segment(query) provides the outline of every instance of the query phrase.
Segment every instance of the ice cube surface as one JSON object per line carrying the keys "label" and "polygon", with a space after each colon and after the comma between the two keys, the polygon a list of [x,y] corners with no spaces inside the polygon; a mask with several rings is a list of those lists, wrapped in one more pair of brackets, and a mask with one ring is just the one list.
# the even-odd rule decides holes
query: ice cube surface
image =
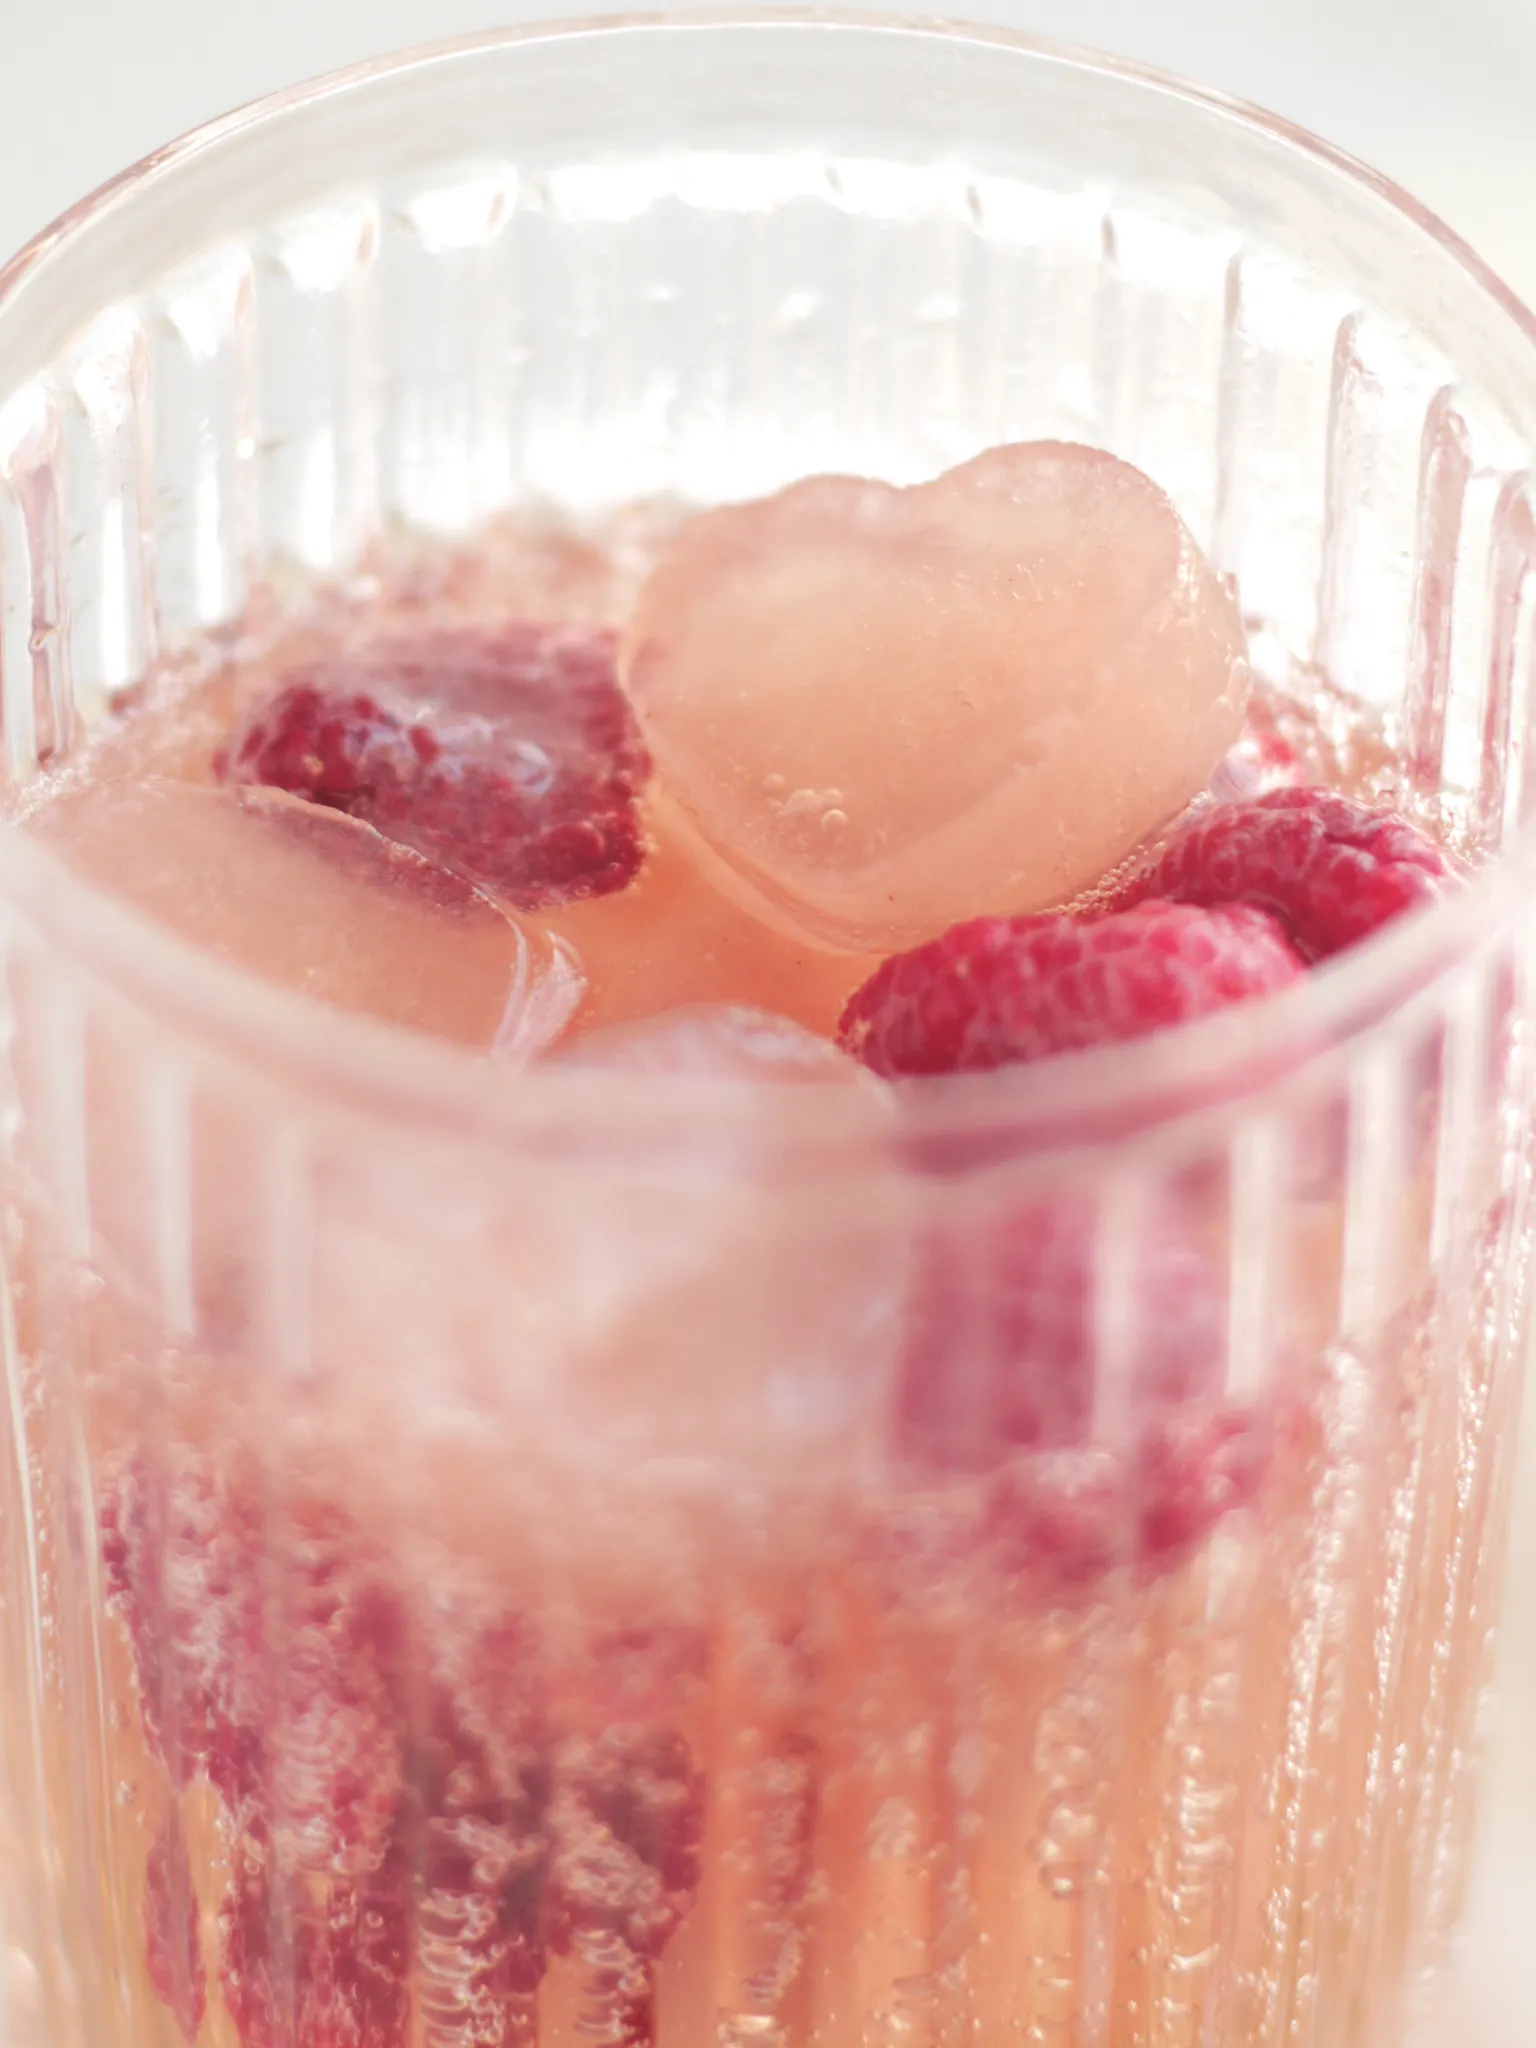
{"label": "ice cube surface", "polygon": [[1055,442],[998,447],[926,484],[903,489],[846,477],[809,478],[764,501],[713,510],[689,524],[642,589],[621,650],[622,670],[664,785],[702,843],[779,917],[849,948],[887,949],[924,940],[964,916],[1045,909],[1080,894],[1202,789],[1241,728],[1249,679],[1238,607],[1165,496],[1145,475],[1102,451]]}
{"label": "ice cube surface", "polygon": [[878,963],[868,956],[826,949],[764,921],[715,882],[722,871],[712,858],[701,867],[696,837],[670,803],[646,806],[647,855],[641,873],[628,889],[559,907],[540,916],[540,924],[565,942],[586,966],[588,986],[577,1028],[596,1031],[688,1004],[758,1008],[792,1020],[824,1038],[831,1038],[848,998]]}
{"label": "ice cube surface", "polygon": [[869,1072],[827,1040],[788,1019],[767,1012],[728,1004],[699,1004],[670,1011],[647,1020],[615,1025],[588,1034],[566,1057],[571,1063],[635,1074],[695,1076],[705,1080],[755,1082],[791,1085],[870,1085]]}
{"label": "ice cube surface", "polygon": [[524,1055],[539,1049],[562,1028],[580,998],[580,977],[565,951],[541,933],[529,931],[458,876],[342,814],[268,790],[200,787],[154,776],[97,784],[61,794],[35,816],[31,827],[75,869],[196,946],[268,980],[341,1009],[487,1051]]}

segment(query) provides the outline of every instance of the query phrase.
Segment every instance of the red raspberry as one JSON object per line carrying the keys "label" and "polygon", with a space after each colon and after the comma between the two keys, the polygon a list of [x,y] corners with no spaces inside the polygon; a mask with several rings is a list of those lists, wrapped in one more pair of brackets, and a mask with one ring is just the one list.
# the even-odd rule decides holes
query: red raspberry
{"label": "red raspberry", "polygon": [[[1227,1306],[1224,1273],[1202,1242],[1195,1217],[1175,1208],[1152,1211],[1136,1235],[1112,1305],[1106,1297],[1095,1211],[1086,1197],[1064,1196],[1014,1207],[989,1225],[936,1228],[919,1248],[897,1397],[898,1449],[917,1467],[993,1473],[982,1531],[1006,1567],[1068,1587],[1091,1583],[1120,1561],[1162,1567],[1190,1549],[1226,1511],[1251,1497],[1264,1473],[1264,1450],[1258,1426],[1217,1406],[1225,1374]],[[1107,1369],[1116,1379],[1110,1437],[1097,1444],[1096,1406]]]}
{"label": "red raspberry", "polygon": [[[401,2048],[412,2037],[412,1991],[430,2037],[493,2048],[526,2034],[549,1949],[583,1955],[592,1996],[608,2004],[615,2041],[650,2040],[654,1965],[697,1890],[703,1793],[687,1749],[665,1714],[700,1658],[692,1635],[665,1642],[645,1633],[605,1639],[593,1653],[594,1689],[573,1704],[582,1730],[550,1728],[538,1643],[517,1614],[408,1607],[385,1559],[338,1508],[302,1498],[262,1515],[260,1490],[192,1451],[127,1467],[103,1503],[103,1554],[112,1601],[129,1628],[146,1735],[178,1786],[204,1774],[220,1792],[231,1826],[231,1883],[221,1909],[223,1992],[244,2048]],[[150,1857],[143,1911],[151,1980],[191,2036],[205,1997],[185,1848],[174,1820]]]}
{"label": "red raspberry", "polygon": [[141,1717],[148,1744],[179,1788],[203,1772],[231,1806],[254,1792],[262,1777],[262,1731],[266,1723],[260,1522],[243,1500],[214,1481],[191,1457],[171,1456],[163,1466],[129,1464],[106,1494],[101,1511],[103,1562],[108,1593],[126,1623],[133,1650]]}
{"label": "red raspberry", "polygon": [[547,1736],[536,1692],[535,1645],[517,1617],[496,1617],[469,1627],[440,1615],[429,1626],[422,1650],[431,1674],[411,1748],[421,1877],[418,1919],[426,1938],[417,1957],[418,2003],[430,2020],[426,2036],[487,2048],[520,2038],[529,2030],[516,2017],[527,2012],[545,1968],[547,1944],[541,1916],[549,1858],[548,1812],[550,1777]]}
{"label": "red raspberry", "polygon": [[595,1737],[572,1735],[557,1746],[550,1816],[553,1843],[548,1904],[551,1946],[558,1952],[579,1954],[608,2021],[608,2038],[640,2048],[654,2038],[654,1965],[690,1905],[698,1883],[703,1801],[701,1787],[682,1737],[662,1726],[618,1724]]}
{"label": "red raspberry", "polygon": [[1002,1469],[989,1489],[982,1524],[984,1538],[1002,1567],[1059,1596],[1093,1589],[1114,1567],[1129,1564],[1150,1575],[1169,1571],[1190,1555],[1223,1515],[1254,1500],[1270,1464],[1270,1437],[1257,1414],[1203,1401],[1146,1431],[1131,1453],[1121,1456],[1089,1448],[1027,1456]]}
{"label": "red raspberry", "polygon": [[1269,1438],[1251,1413],[1220,1405],[1191,1408],[1168,1417],[1148,1433],[1140,1455],[1138,1530],[1142,1558],[1156,1566],[1174,1563],[1189,1552],[1222,1515],[1254,1498],[1269,1462]]}
{"label": "red raspberry", "polygon": [[174,1802],[148,1856],[144,1904],[145,1951],[148,1973],[158,1995],[172,2011],[188,2043],[196,2040],[206,2006],[206,1986],[199,1940],[198,1905],[191,1882],[189,1860],[179,1807]]}
{"label": "red raspberry", "polygon": [[838,1042],[881,1076],[894,1077],[983,1070],[1137,1036],[1192,1020],[1239,1000],[1281,988],[1301,975],[1301,964],[1280,926],[1265,912],[1242,906],[1212,910],[1152,902],[1089,922],[1056,915],[980,919],[953,927],[936,940],[886,961],[848,1002],[839,1025]]}
{"label": "red raspberry", "polygon": [[565,1706],[588,1726],[573,1728],[554,1745],[549,1820],[551,1852],[544,1919],[553,1951],[578,1956],[606,2040],[644,2048],[655,2039],[654,1967],[693,1902],[700,1876],[704,1789],[687,1743],[666,1718],[678,1694],[698,1687],[704,1671],[700,1645],[689,1631],[620,1631],[594,1645],[589,1686],[575,1688]]}
{"label": "red raspberry", "polygon": [[109,1494],[102,1513],[107,1587],[130,1628],[145,1734],[178,1786],[203,1772],[233,1813],[259,1802],[277,1832],[300,1843],[307,1866],[374,1849],[388,1836],[401,1786],[395,1701],[401,1685],[403,1614],[399,1598],[344,1516],[321,1504],[296,1500],[268,1537],[251,1494],[187,1453],[156,1467],[129,1466]]}
{"label": "red raspberry", "polygon": [[636,797],[649,772],[648,757],[614,669],[616,635],[529,622],[369,642],[295,667],[278,693],[255,709],[213,763],[221,779],[272,786],[347,812],[528,911],[619,891],[636,876],[644,854]]}
{"label": "red raspberry", "polygon": [[1001,1469],[988,1488],[981,1518],[981,1536],[994,1563],[1008,1575],[1058,1598],[1088,1593],[1133,1556],[1135,1547],[1134,1488],[1122,1460],[1104,1450],[1083,1449],[1034,1454]]}
{"label": "red raspberry", "polygon": [[[275,1832],[266,1803],[249,1801],[224,1910],[224,1991],[246,2048],[400,2048],[410,2036],[411,1982],[430,2035],[487,2048],[520,2035],[546,1960],[539,1913],[549,1851],[544,1824],[549,1775],[542,1722],[534,1704],[529,1640],[515,1619],[462,1628],[441,1615],[422,1617],[417,1643],[423,1662],[412,1686],[395,1670],[380,1706],[383,1742],[371,1787],[357,1780],[355,1738],[328,1745],[325,1694],[290,1719],[278,1776],[309,1777],[316,1798],[308,1831],[294,1814]],[[373,1836],[324,1830],[325,1817],[353,1809],[388,1814],[385,1829]]]}
{"label": "red raspberry", "polygon": [[[905,1454],[956,1469],[986,1470],[1015,1450],[1059,1450],[1083,1445],[1090,1438],[1102,1356],[1100,1251],[1093,1206],[1086,1198],[1068,1196],[1016,1206],[988,1225],[938,1227],[921,1246],[911,1290],[897,1408],[899,1443]],[[1154,1214],[1137,1236],[1122,1284],[1127,1311],[1116,1337],[1124,1354],[1117,1371],[1141,1420],[1218,1384],[1226,1352],[1226,1301],[1222,1279],[1185,1218]]]}
{"label": "red raspberry", "polygon": [[252,1823],[232,1845],[230,1888],[222,1908],[224,1997],[244,2048],[405,2048],[410,2036],[411,1861],[404,1844],[395,1842],[378,1865],[338,1875],[322,1887],[295,1878],[260,1825]]}
{"label": "red raspberry", "polygon": [[1282,922],[1304,960],[1319,961],[1365,938],[1392,919],[1443,897],[1455,875],[1442,851],[1398,815],[1373,810],[1323,787],[1276,789],[1250,800],[1215,805],[1195,814],[1146,871],[1130,884],[1115,908],[1161,899],[1208,907],[1244,904],[1265,909]]}

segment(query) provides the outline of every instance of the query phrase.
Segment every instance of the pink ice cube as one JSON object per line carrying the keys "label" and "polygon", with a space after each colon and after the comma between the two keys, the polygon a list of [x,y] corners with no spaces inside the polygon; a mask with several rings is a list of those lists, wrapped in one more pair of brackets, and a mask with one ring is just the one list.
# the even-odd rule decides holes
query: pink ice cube
{"label": "pink ice cube", "polygon": [[998,448],[909,490],[845,477],[810,478],[763,502],[711,511],[690,524],[643,588],[622,648],[621,667],[670,799],[727,871],[782,919],[844,945],[886,949],[921,941],[964,916],[1043,909],[1081,893],[1201,790],[1241,728],[1249,678],[1237,605],[1161,491],[1139,471],[1090,447],[1043,443]]}
{"label": "pink ice cube", "polygon": [[528,1054],[557,1034],[580,998],[580,979],[566,954],[545,936],[525,929],[462,879],[349,817],[269,790],[208,788],[152,777],[95,785],[55,798],[33,825],[75,867],[195,945],[266,979],[340,1008],[488,1051]]}

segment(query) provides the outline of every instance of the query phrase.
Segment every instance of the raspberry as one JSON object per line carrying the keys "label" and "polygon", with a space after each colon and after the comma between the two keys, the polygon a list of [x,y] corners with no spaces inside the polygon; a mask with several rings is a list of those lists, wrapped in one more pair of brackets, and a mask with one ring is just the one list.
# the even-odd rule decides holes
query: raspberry
{"label": "raspberry", "polygon": [[1150,902],[1088,922],[1056,915],[980,919],[956,926],[924,946],[887,960],[851,998],[839,1023],[838,1042],[881,1076],[896,1077],[985,1070],[1144,1034],[1195,1019],[1232,1002],[1281,988],[1301,975],[1301,963],[1280,926],[1266,912],[1243,906],[1216,909]]}
{"label": "raspberry", "polygon": [[222,780],[269,785],[346,812],[527,911],[619,891],[635,878],[644,855],[636,798],[650,764],[614,669],[615,635],[529,622],[362,643],[294,668],[277,694],[255,709],[214,761]]}
{"label": "raspberry", "polygon": [[[982,1533],[1006,1568],[1044,1574],[1058,1589],[1093,1582],[1119,1560],[1162,1567],[1190,1548],[1227,1509],[1252,1495],[1264,1468],[1248,1423],[1213,1423],[1211,1404],[1224,1376],[1227,1309],[1222,1273],[1202,1243],[1196,1217],[1175,1210],[1148,1215],[1130,1245],[1126,1272],[1104,1271],[1096,1209],[1086,1196],[1060,1195],[1014,1206],[989,1222],[935,1226],[917,1248],[895,1415],[899,1450],[917,1467],[992,1473]],[[1267,912],[1242,905],[1209,910],[1154,901],[1092,922],[1056,917],[976,920],[882,966],[846,1007],[839,1042],[888,1077],[985,1069],[1167,1027],[1297,980],[1304,968],[1280,926]],[[1104,1373],[1113,1373],[1118,1445],[1094,1447]]]}
{"label": "raspberry", "polygon": [[983,1536],[1001,1567],[1061,1595],[1092,1590],[1115,1566],[1130,1563],[1149,1575],[1171,1570],[1192,1553],[1223,1515],[1254,1500],[1269,1466],[1269,1435],[1255,1414],[1204,1401],[1148,1430],[1128,1456],[1085,1448],[1014,1460],[990,1484],[982,1519]]}
{"label": "raspberry", "polygon": [[690,1629],[630,1630],[613,1631],[593,1642],[585,1681],[571,1676],[561,1702],[568,1726],[553,1746],[549,1824],[551,1852],[544,1919],[552,1951],[578,1956],[591,2005],[587,2020],[606,2040],[639,2048],[654,2040],[654,1967],[691,1905],[699,1882],[704,1788],[685,1739],[669,1723],[678,1697],[699,1690],[705,1670],[702,1643]]}
{"label": "raspberry", "polygon": [[332,1508],[311,1507],[287,1520],[278,1554],[268,1565],[280,1608],[273,1643],[272,1703],[260,1796],[275,1842],[300,1881],[369,1863],[384,1854],[405,1787],[401,1721],[405,1621],[400,1598],[347,1521]]}
{"label": "raspberry", "polygon": [[195,2042],[206,2006],[206,1987],[199,1938],[199,1916],[179,1806],[173,1805],[148,1855],[144,1904],[145,1951],[148,1973],[157,1993],[174,2014],[186,2040]]}
{"label": "raspberry", "polygon": [[994,1562],[1009,1575],[1063,1596],[1088,1592],[1128,1558],[1134,1547],[1132,1488],[1121,1461],[1108,1452],[1085,1450],[1048,1453],[1018,1460],[1000,1472],[987,1489],[980,1531]]}
{"label": "raspberry", "polygon": [[[992,1474],[983,1529],[1009,1569],[1045,1573],[1055,1584],[1084,1585],[1129,1556],[1158,1567],[1183,1554],[1231,1507],[1253,1496],[1265,1465],[1257,1426],[1213,1406],[1225,1376],[1227,1304],[1223,1273],[1201,1241],[1195,1217],[1174,1207],[1149,1213],[1130,1247],[1126,1271],[1116,1278],[1103,1272],[1094,1208],[1086,1197],[1062,1196],[1019,1205],[982,1227],[936,1226],[918,1249],[896,1404],[897,1449],[916,1468]],[[1104,1371],[1113,1370],[1126,1447],[1095,1447],[1096,1412]]]}
{"label": "raspberry", "polygon": [[[698,1680],[699,1648],[691,1634],[609,1636],[593,1650],[593,1685],[564,1704],[580,1725],[550,1728],[537,1640],[516,1613],[465,1613],[432,1602],[410,1612],[383,1558],[339,1508],[301,1498],[264,1520],[258,1490],[189,1450],[156,1465],[130,1463],[102,1504],[103,1554],[111,1598],[130,1630],[146,1735],[178,1786],[203,1773],[219,1790],[230,1823],[232,1877],[221,1911],[223,1992],[244,2048],[400,2048],[413,2037],[412,1989],[424,2039],[496,2048],[528,2034],[548,1951],[576,1951],[620,2041],[647,2043],[653,2033],[653,1967],[697,1890],[703,1795],[685,1743],[665,1719],[677,1686]],[[193,1899],[179,1829],[169,1829],[151,1856],[143,1905],[151,1980],[191,2037],[204,1996]]]}
{"label": "raspberry", "polygon": [[1392,919],[1441,898],[1455,880],[1442,851],[1398,815],[1373,810],[1323,787],[1280,788],[1249,800],[1215,805],[1196,814],[1118,900],[1117,909],[1158,899],[1208,907],[1247,904],[1278,917],[1304,960],[1319,961],[1365,938]]}
{"label": "raspberry", "polygon": [[131,1465],[109,1494],[103,1510],[103,1546],[108,1588],[130,1628],[145,1734],[178,1786],[203,1772],[233,1812],[259,1800],[299,1844],[304,1861],[319,1863],[376,1843],[387,1833],[399,1789],[394,1697],[399,1688],[403,1617],[398,1599],[342,1515],[318,1503],[293,1502],[270,1555],[252,1494],[188,1455],[153,1470]]}
{"label": "raspberry", "polygon": [[338,1877],[322,1888],[294,1881],[260,1824],[252,1824],[233,1845],[231,1886],[221,1911],[224,1948],[222,1983],[224,1997],[244,2048],[403,2048],[410,2037],[409,1979],[412,1878],[409,1854],[398,1840],[378,1866]]}
{"label": "raspberry", "polygon": [[101,1511],[103,1561],[108,1594],[126,1622],[132,1646],[142,1722],[149,1748],[165,1765],[175,1787],[186,1786],[201,1770],[231,1805],[252,1794],[262,1778],[261,1735],[265,1720],[259,1521],[246,1505],[189,1459],[172,1457],[166,1470],[130,1463],[107,1493]]}
{"label": "raspberry", "polygon": [[608,2038],[641,2046],[655,2039],[653,1967],[691,1903],[698,1880],[703,1805],[701,1784],[681,1736],[663,1726],[619,1723],[594,1736],[572,1734],[556,1746],[550,1819],[553,1842],[548,1907],[551,1946],[559,1953],[575,1952],[584,1959],[589,1986],[612,2025]]}
{"label": "raspberry", "polygon": [[[412,1971],[427,2039],[451,2039],[469,2048],[495,2048],[518,2035],[546,1960],[539,1911],[549,1848],[543,1823],[549,1787],[541,1723],[533,1703],[528,1638],[515,1619],[458,1630],[440,1615],[427,1621],[413,1724],[402,1673],[391,1682],[372,1782],[361,1778],[356,1738],[325,1745],[326,1705],[311,1708],[285,1738],[314,1774],[315,1815],[379,1814],[381,1829],[331,1828],[328,1854],[316,1855],[316,1830],[273,1832],[264,1809],[252,1803],[224,1913],[224,1988],[246,2048],[389,2048],[409,2038]],[[367,1659],[345,1689],[357,1695]]]}
{"label": "raspberry", "polygon": [[1141,1451],[1139,1478],[1139,1537],[1142,1556],[1155,1565],[1170,1564],[1188,1553],[1224,1513],[1254,1498],[1268,1463],[1269,1445],[1254,1416],[1229,1406],[1206,1406],[1171,1415],[1150,1431]]}
{"label": "raspberry", "polygon": [[[402,1609],[377,1560],[338,1510],[295,1500],[269,1537],[252,1488],[236,1483],[191,1451],[158,1465],[129,1465],[103,1504],[103,1552],[109,1590],[130,1631],[145,1735],[179,1786],[201,1772],[219,1790],[236,1837],[231,1889],[222,1909],[224,1991],[246,2048],[390,2048],[407,2023],[406,1968],[411,1907],[410,1860],[402,1849]],[[147,1873],[145,1911],[151,1979],[181,2019],[193,1990],[178,1970],[178,1849],[170,1836]]]}
{"label": "raspberry", "polygon": [[431,1672],[429,1695],[413,1751],[412,1776],[420,1791],[419,2003],[426,2020],[425,2039],[458,2042],[469,2048],[496,2048],[525,2034],[509,2017],[535,1993],[547,1960],[540,1908],[549,1857],[547,1819],[549,1772],[545,1732],[531,1681],[533,1646],[517,1618],[498,1618],[472,1628],[449,1626],[440,1618],[425,1646]]}
{"label": "raspberry", "polygon": [[[955,1469],[986,1469],[1014,1450],[1054,1451],[1083,1445],[1090,1435],[1106,1333],[1101,1330],[1100,1255],[1093,1206],[1084,1198],[1065,1197],[1022,1205],[980,1227],[940,1226],[921,1245],[910,1298],[897,1407],[899,1445],[906,1454]],[[1185,1218],[1155,1215],[1138,1235],[1122,1287],[1126,1303],[1119,1373],[1143,1415],[1181,1403],[1218,1381],[1225,1355],[1226,1303],[1220,1276]]]}

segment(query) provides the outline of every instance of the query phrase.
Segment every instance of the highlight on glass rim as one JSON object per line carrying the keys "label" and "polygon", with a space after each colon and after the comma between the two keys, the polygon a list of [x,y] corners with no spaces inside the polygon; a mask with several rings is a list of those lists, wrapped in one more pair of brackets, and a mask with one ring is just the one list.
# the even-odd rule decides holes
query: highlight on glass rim
{"label": "highlight on glass rim", "polygon": [[1462,1912],[1530,1311],[1536,936],[1536,323],[1424,209],[1285,124],[1130,68],[979,27],[749,13],[537,26],[398,59],[270,99],[148,159],[0,276],[0,2042],[46,2048],[1407,2048]]}

